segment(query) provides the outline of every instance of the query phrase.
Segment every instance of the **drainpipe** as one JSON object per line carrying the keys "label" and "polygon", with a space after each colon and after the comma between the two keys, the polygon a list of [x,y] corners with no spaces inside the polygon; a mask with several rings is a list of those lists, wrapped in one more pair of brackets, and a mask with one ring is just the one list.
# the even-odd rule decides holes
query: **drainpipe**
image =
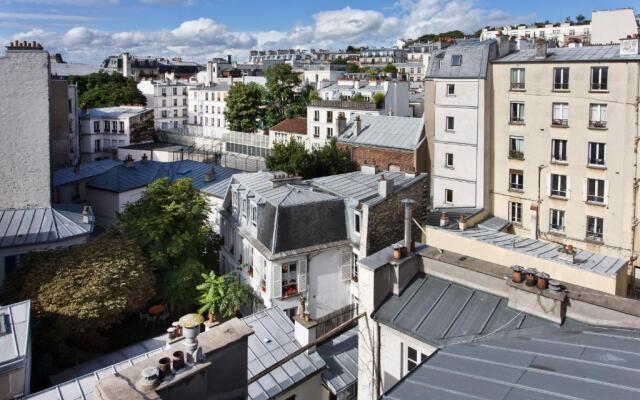
{"label": "drainpipe", "polygon": [[381,371],[380,360],[381,342],[380,344],[381,330],[379,322],[375,322],[376,333],[375,356],[375,373],[374,371],[375,379],[375,383],[374,400],[381,396]]}
{"label": "drainpipe", "polygon": [[640,70],[636,65],[637,71],[636,85],[637,84],[635,103],[635,116],[636,134],[634,140],[634,177],[632,191],[633,189],[632,198],[632,209],[631,244],[630,248],[631,252],[630,256],[632,289],[633,287],[635,290],[635,266],[633,265],[635,260],[635,243],[636,229],[638,224],[636,207],[637,205],[637,191],[639,186],[638,179],[638,143],[640,139],[639,121],[640,85]]}
{"label": "drainpipe", "polygon": [[540,225],[540,206],[542,201],[541,196],[541,174],[543,169],[547,167],[547,166],[542,164],[538,166],[538,187],[537,208],[536,212],[535,231],[535,239],[538,239],[540,234],[539,223]]}

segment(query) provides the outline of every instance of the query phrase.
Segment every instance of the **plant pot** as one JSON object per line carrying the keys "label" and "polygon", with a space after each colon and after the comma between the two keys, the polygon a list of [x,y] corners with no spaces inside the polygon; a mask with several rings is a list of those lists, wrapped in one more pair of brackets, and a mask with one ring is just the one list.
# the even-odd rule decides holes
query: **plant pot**
{"label": "plant pot", "polygon": [[531,287],[536,286],[537,282],[536,271],[531,270],[527,270],[526,272],[525,285]]}
{"label": "plant pot", "polygon": [[175,331],[176,333],[176,328],[172,326],[172,327],[167,328],[166,332],[167,332],[169,339],[173,340],[174,339],[176,338]]}
{"label": "plant pot", "polygon": [[175,351],[172,355],[172,362],[174,371],[182,368],[185,366],[184,353],[183,351]]}
{"label": "plant pot", "polygon": [[408,252],[407,248],[408,247],[404,246],[400,248],[401,256],[402,257],[406,257]]}
{"label": "plant pot", "polygon": [[541,272],[537,274],[537,288],[541,290],[544,290],[548,288],[549,275],[545,273]]}
{"label": "plant pot", "polygon": [[171,373],[171,359],[168,357],[162,357],[158,362],[158,368],[161,380],[167,376]]}
{"label": "plant pot", "polygon": [[512,281],[515,283],[522,283],[523,279],[522,267],[521,267],[517,265],[514,265],[511,267],[512,271]]}
{"label": "plant pot", "polygon": [[401,248],[394,248],[393,251],[393,257],[394,259],[398,259],[402,258],[402,252]]}

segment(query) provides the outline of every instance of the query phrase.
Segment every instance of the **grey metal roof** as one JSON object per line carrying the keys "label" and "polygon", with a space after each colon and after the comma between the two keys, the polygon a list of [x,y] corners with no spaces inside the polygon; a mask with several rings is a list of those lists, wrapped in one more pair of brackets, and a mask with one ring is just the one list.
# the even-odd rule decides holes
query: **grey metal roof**
{"label": "grey metal roof", "polygon": [[640,60],[640,54],[628,55],[620,55],[619,49],[619,45],[605,45],[601,46],[594,46],[551,48],[547,50],[548,56],[543,59],[535,59],[535,49],[530,49],[517,51],[495,60],[494,63],[541,62],[566,62],[597,61],[636,61]]}
{"label": "grey metal roof", "polygon": [[215,165],[214,168],[216,174],[214,181],[206,182],[200,179],[197,181],[196,186],[201,192],[206,193],[220,199],[224,199],[233,175],[242,171],[231,168]]}
{"label": "grey metal roof", "polygon": [[0,318],[4,318],[4,320],[7,324],[8,330],[6,334],[0,335],[0,372],[17,368],[17,364],[24,362],[24,359],[27,354],[30,337],[30,309],[31,305],[30,300],[20,302],[4,306],[0,306]]}
{"label": "grey metal roof", "polygon": [[500,231],[505,228],[511,225],[511,222],[505,219],[493,216],[492,216],[479,223],[478,226],[489,230]]}
{"label": "grey metal roof", "polygon": [[420,273],[399,296],[390,296],[375,312],[372,318],[438,348],[452,341],[458,341],[462,338],[471,338],[493,332],[498,328],[501,332],[536,327],[542,327],[554,325],[553,323],[507,308],[508,299],[470,288],[445,280]]}
{"label": "grey metal roof", "polygon": [[79,169],[76,171],[75,167],[66,167],[53,171],[53,187],[56,187],[79,181],[99,175],[120,164],[120,161],[109,159],[79,164]]}
{"label": "grey metal roof", "polygon": [[446,400],[484,399],[489,400],[520,400],[529,399],[552,400],[568,399],[599,400],[603,399],[632,400],[640,398],[640,332],[636,331],[597,328],[567,329],[546,330],[527,336],[495,338],[450,346],[440,350],[405,377],[381,398],[392,400],[433,399]]}
{"label": "grey metal roof", "polygon": [[218,91],[225,92],[229,91],[231,86],[229,84],[223,83],[218,83],[209,86],[207,85],[199,85],[195,87],[190,88],[189,90],[208,91]]}
{"label": "grey metal roof", "polygon": [[333,395],[335,395],[355,384],[356,384],[358,376],[358,328],[354,327],[317,347],[317,352],[327,364],[327,368],[323,373],[323,380]]}
{"label": "grey metal roof", "polygon": [[385,200],[378,193],[378,177],[383,176],[388,180],[394,180],[394,185],[393,192],[395,193],[408,187],[426,178],[427,174],[408,174],[401,172],[394,172],[386,171],[373,174],[368,174],[361,171],[347,173],[317,178],[310,181],[313,186],[334,194],[341,197],[355,199],[367,205],[373,205]]}
{"label": "grey metal roof", "polygon": [[419,118],[378,115],[361,115],[361,130],[359,135],[356,135],[355,126],[355,121],[351,121],[344,132],[339,136],[338,141],[345,143],[357,145],[381,147],[414,151],[417,147],[424,135],[424,118]]}
{"label": "grey metal roof", "polygon": [[0,248],[41,244],[65,240],[78,236],[89,234],[93,228],[91,224],[82,224],[82,206],[66,206],[56,205],[56,209],[49,207],[21,209],[0,209]]}
{"label": "grey metal roof", "polygon": [[[248,339],[248,378],[252,377],[278,362],[295,351],[300,347],[294,337],[294,324],[280,308],[274,307],[249,316],[243,319],[254,332]],[[248,389],[248,398],[252,400],[260,400],[273,398],[279,394],[310,376],[323,370],[326,364],[317,353],[308,354],[303,353],[285,363],[250,385]]]}
{"label": "grey metal roof", "polygon": [[[428,78],[441,78],[460,79],[467,78],[482,79],[486,77],[489,60],[494,59],[497,55],[497,50],[496,41],[492,39],[483,41],[471,40],[458,41],[456,45],[448,47],[441,51],[435,51],[429,61],[426,76]],[[460,67],[452,65],[452,55],[462,55]]]}
{"label": "grey metal roof", "polygon": [[157,142],[150,142],[146,143],[140,143],[132,144],[127,146],[117,147],[120,149],[145,150],[155,150],[174,151],[178,151],[182,149],[186,149],[188,147],[186,146],[169,143]]}
{"label": "grey metal roof", "polygon": [[132,117],[148,111],[153,110],[142,106],[121,106],[119,107],[112,107],[92,108],[87,110],[86,114],[83,115],[82,118],[101,119],[112,119]]}
{"label": "grey metal roof", "polygon": [[472,228],[461,231],[456,227],[452,229],[447,229],[451,232],[466,238],[480,241],[507,249],[515,251],[535,257],[548,260],[581,270],[590,272],[609,277],[616,277],[619,271],[626,269],[628,261],[624,259],[620,259],[580,249],[575,249],[575,264],[564,260],[558,257],[560,254],[559,250],[561,246],[556,243],[540,240],[536,240],[508,233],[498,232],[494,230],[477,226]]}
{"label": "grey metal roof", "polygon": [[102,69],[100,66],[96,66],[87,64],[73,63],[63,63],[51,62],[51,74],[55,76],[63,77],[76,76],[83,76],[98,72]]}
{"label": "grey metal roof", "polygon": [[[188,160],[170,162],[148,161],[136,161],[132,167],[126,167],[123,163],[88,181],[87,186],[93,188],[120,193],[147,186],[154,181],[161,178],[167,178],[172,181],[183,178],[191,179],[194,187],[211,194],[220,195],[220,189],[215,185],[228,178],[234,173],[239,171],[217,165]],[[213,168],[216,173],[213,181],[209,182],[204,181],[205,174]]]}

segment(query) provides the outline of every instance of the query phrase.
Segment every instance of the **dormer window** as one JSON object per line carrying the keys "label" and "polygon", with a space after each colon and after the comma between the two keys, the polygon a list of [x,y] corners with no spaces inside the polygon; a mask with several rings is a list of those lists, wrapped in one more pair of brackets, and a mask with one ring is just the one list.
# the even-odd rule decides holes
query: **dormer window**
{"label": "dormer window", "polygon": [[454,66],[461,66],[462,56],[460,55],[452,55],[451,60],[451,65]]}
{"label": "dormer window", "polygon": [[238,193],[237,191],[233,191],[232,194],[232,208],[234,213],[237,213],[238,209]]}
{"label": "dormer window", "polygon": [[257,206],[254,204],[252,204],[251,207],[251,221],[253,226],[257,226]]}
{"label": "dormer window", "polygon": [[356,234],[360,234],[361,230],[361,215],[359,212],[355,211],[354,214],[354,231]]}

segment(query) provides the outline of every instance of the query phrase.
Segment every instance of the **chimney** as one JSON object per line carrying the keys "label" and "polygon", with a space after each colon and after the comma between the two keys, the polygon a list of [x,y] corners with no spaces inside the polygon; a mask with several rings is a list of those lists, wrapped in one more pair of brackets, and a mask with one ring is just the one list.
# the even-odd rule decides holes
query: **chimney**
{"label": "chimney", "polygon": [[206,84],[210,86],[213,81],[213,61],[209,60],[208,62],[207,60],[206,79]]}
{"label": "chimney", "polygon": [[203,177],[204,182],[210,182],[214,180],[215,178],[215,171],[212,166],[212,169],[204,174],[204,179]]}
{"label": "chimney", "polygon": [[128,52],[124,52],[122,55],[123,62],[122,67],[122,74],[125,78],[130,76],[130,56]]}
{"label": "chimney", "polygon": [[92,215],[92,210],[90,206],[84,206],[82,212],[82,221],[84,224],[88,224],[91,223]]}
{"label": "chimney", "polygon": [[232,62],[232,57],[229,53],[229,55],[227,55],[227,61],[230,65]]}
{"label": "chimney", "polygon": [[378,193],[382,198],[386,198],[392,194],[393,190],[394,184],[393,180],[387,180],[384,175],[385,174],[381,174],[378,178]]}
{"label": "chimney", "polygon": [[197,338],[200,332],[200,326],[204,321],[204,317],[199,314],[187,314],[179,319],[179,324],[182,328],[182,332],[185,339],[185,351],[188,363],[193,364],[198,363],[203,357],[202,350],[198,345],[198,340]]}
{"label": "chimney", "polygon": [[415,244],[412,237],[412,209],[416,201],[408,198],[401,201],[404,205],[405,209],[404,224],[404,243],[408,251],[415,251]]}
{"label": "chimney", "polygon": [[535,43],[535,58],[538,59],[546,59],[547,55],[548,45],[545,39],[537,39]]}
{"label": "chimney", "polygon": [[636,55],[640,54],[640,40],[637,35],[628,35],[626,38],[620,39],[620,47],[619,45],[620,56],[631,55]]}
{"label": "chimney", "polygon": [[146,153],[143,153],[143,156],[141,158],[142,161],[144,162],[148,161],[148,157]]}
{"label": "chimney", "polygon": [[130,168],[134,166],[134,160],[131,154],[128,154],[125,158],[123,163],[126,168]]}
{"label": "chimney", "polygon": [[510,50],[510,39],[507,35],[498,34],[496,37],[498,48],[498,56],[501,57],[505,56],[505,55],[509,54]]}
{"label": "chimney", "polygon": [[159,372],[158,368],[154,367],[145,367],[141,372],[140,379],[136,385],[137,388],[144,393],[150,392],[158,386],[160,382],[159,377]]}
{"label": "chimney", "polygon": [[[308,311],[306,311],[306,298],[302,294],[300,297],[300,304],[299,313],[294,318],[294,335],[295,339],[301,347],[307,345],[316,341],[317,337],[317,332],[316,330],[318,323],[310,318]],[[312,346],[305,352],[308,354],[315,352],[316,348]]]}
{"label": "chimney", "polygon": [[361,132],[361,120],[360,115],[356,115],[354,124],[355,126],[355,132],[356,136],[359,136]]}
{"label": "chimney", "polygon": [[336,122],[337,120],[337,134],[340,135],[346,130],[346,118],[343,112],[340,112],[337,117]]}

